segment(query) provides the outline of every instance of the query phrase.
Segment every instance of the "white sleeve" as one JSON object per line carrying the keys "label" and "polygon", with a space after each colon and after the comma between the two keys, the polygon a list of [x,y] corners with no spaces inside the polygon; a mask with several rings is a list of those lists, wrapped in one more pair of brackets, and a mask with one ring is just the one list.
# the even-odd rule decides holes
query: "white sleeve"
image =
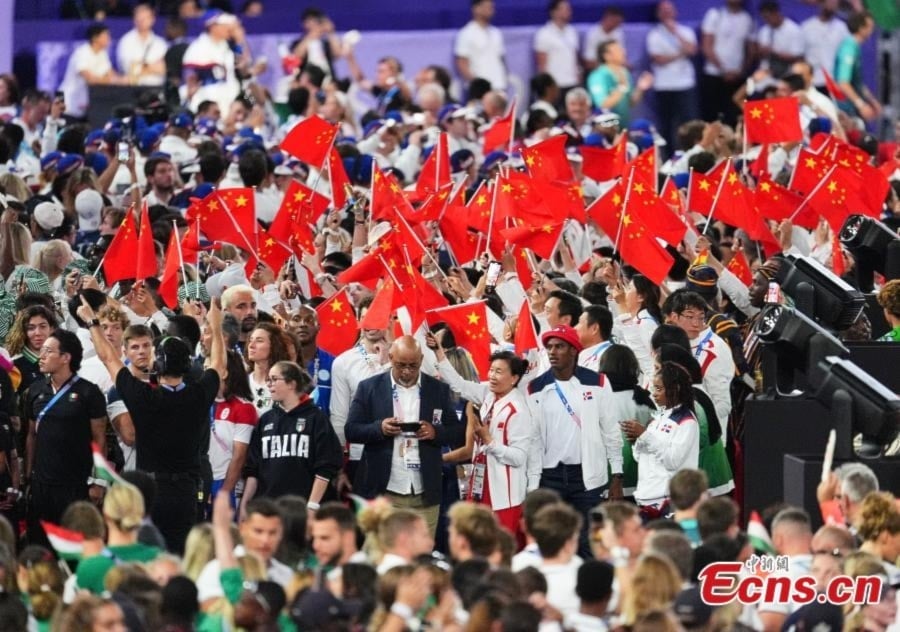
{"label": "white sleeve", "polygon": [[597,35],[598,27],[594,26],[586,33],[583,45],[582,56],[584,60],[592,62],[597,61],[598,36]]}
{"label": "white sleeve", "polygon": [[[607,454],[607,458],[612,474],[619,474],[623,472],[623,440],[618,421],[612,413],[614,406],[600,406],[600,428]],[[611,387],[607,384],[603,387],[601,396],[611,402],[613,396]]]}
{"label": "white sleeve", "polygon": [[129,72],[127,65],[126,47],[123,45],[127,43],[127,40],[123,37],[117,42],[116,49],[116,64],[120,73],[125,74]]}
{"label": "white sleeve", "polygon": [[238,443],[249,444],[250,442],[254,426],[250,424],[242,423],[234,423],[235,427],[233,433],[233,441]]}
{"label": "white sleeve", "polygon": [[673,470],[682,465],[694,446],[699,443],[699,427],[696,421],[686,421],[681,424],[675,424],[675,430],[664,439],[658,433],[646,431],[635,441],[635,448],[656,456],[666,469]]}
{"label": "white sleeve", "polygon": [[662,42],[655,28],[648,33],[646,41],[646,46],[648,55],[662,55],[666,52]]}
{"label": "white sleeve", "polygon": [[741,312],[750,317],[756,315],[759,311],[759,309],[750,304],[749,289],[729,270],[726,268],[721,271],[718,281],[718,285],[721,289]]}
{"label": "white sleeve", "polygon": [[403,173],[406,182],[412,182],[416,180],[418,173],[420,169],[419,164],[419,159],[423,150],[418,146],[410,144],[400,152],[399,156],[393,165]]}
{"label": "white sleeve", "polygon": [[507,422],[508,430],[507,434],[508,446],[495,441],[486,447],[486,451],[503,464],[513,467],[523,467],[527,465],[531,444],[533,439],[531,417],[528,409],[516,413],[515,418]]}
{"label": "white sleeve", "polygon": [[542,53],[548,53],[552,47],[550,42],[548,41],[549,37],[548,32],[544,26],[536,34],[534,42],[534,51]]}
{"label": "white sleeve", "polygon": [[543,466],[542,456],[543,451],[542,426],[540,412],[540,407],[536,397],[529,394],[527,398],[531,419],[531,441],[529,446],[527,462],[527,489],[529,492],[539,487]]}
{"label": "white sleeve", "polygon": [[803,55],[805,46],[803,36],[801,30],[797,24],[792,22],[788,22],[789,37],[785,38],[788,43],[788,48],[785,52],[791,55],[799,57]]}
{"label": "white sleeve", "polygon": [[517,275],[513,274],[510,278],[502,281],[497,284],[495,289],[497,294],[507,309],[512,314],[518,314],[523,302],[527,301],[527,294]]}
{"label": "white sleeve", "polygon": [[461,29],[456,39],[454,50],[454,55],[458,57],[469,58],[472,56],[472,44],[468,28],[467,26]]}
{"label": "white sleeve", "polygon": [[86,70],[93,70],[90,57],[87,53],[89,49],[79,47],[81,48],[76,49],[75,54],[74,65],[77,72],[80,73]]}
{"label": "white sleeve", "polygon": [[705,34],[714,34],[719,22],[720,15],[717,8],[710,8],[704,16],[701,26],[701,33]]}
{"label": "white sleeve", "polygon": [[462,397],[478,405],[483,403],[487,394],[488,387],[482,383],[470,382],[461,377],[449,361],[446,358],[436,364],[440,375],[440,379],[450,386],[451,389]]}
{"label": "white sleeve", "polygon": [[346,443],[344,429],[349,411],[351,394],[345,373],[346,369],[344,363],[339,362],[340,358],[337,358],[332,366],[332,380],[330,402],[330,420],[339,439],[342,445]]}
{"label": "white sleeve", "polygon": [[613,322],[619,324],[618,331],[620,335],[620,340],[633,351],[643,374],[648,377],[653,376],[653,362],[652,347],[650,342],[652,335],[650,328],[637,324],[634,318],[626,314],[618,316]]}

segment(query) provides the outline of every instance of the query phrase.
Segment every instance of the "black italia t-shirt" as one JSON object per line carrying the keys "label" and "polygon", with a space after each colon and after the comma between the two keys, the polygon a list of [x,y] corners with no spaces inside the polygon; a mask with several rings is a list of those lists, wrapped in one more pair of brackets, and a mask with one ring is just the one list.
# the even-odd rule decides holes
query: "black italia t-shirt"
{"label": "black italia t-shirt", "polygon": [[206,369],[196,382],[186,383],[174,390],[163,386],[155,387],[134,377],[127,368],[122,368],[116,378],[116,387],[132,418],[136,435],[137,469],[148,472],[176,474],[181,473],[200,474],[200,446],[203,434],[209,426],[210,409],[217,394],[220,382],[217,372]]}
{"label": "black italia t-shirt", "polygon": [[[65,394],[46,410],[36,429],[33,475],[34,480],[49,484],[74,485],[86,484],[92,472],[91,419],[103,419],[106,415],[105,399],[99,388],[89,381],[80,378],[73,382]],[[29,420],[37,422],[39,416],[55,395],[49,380],[45,377],[34,382],[27,392],[25,409]]]}

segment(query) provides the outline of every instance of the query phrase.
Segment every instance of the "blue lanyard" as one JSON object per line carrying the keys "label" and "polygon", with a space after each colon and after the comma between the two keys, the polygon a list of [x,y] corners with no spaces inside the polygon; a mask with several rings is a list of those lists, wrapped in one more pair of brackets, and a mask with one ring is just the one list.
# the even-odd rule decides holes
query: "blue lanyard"
{"label": "blue lanyard", "polygon": [[695,358],[699,360],[700,354],[701,356],[702,351],[706,344],[711,338],[713,334],[711,328],[708,333],[699,344],[695,352]]}
{"label": "blue lanyard", "polygon": [[62,387],[43,408],[38,414],[35,423],[35,431],[36,433],[45,415],[70,389],[79,379],[79,375],[75,375],[69,380]]}
{"label": "blue lanyard", "polygon": [[581,421],[577,414],[569,403],[557,381],[554,381],[554,385],[557,395],[568,413],[579,428],[583,427]]}
{"label": "blue lanyard", "polygon": [[599,354],[612,345],[612,341],[607,341],[600,344],[597,349],[593,352],[589,358],[590,361],[598,357]]}

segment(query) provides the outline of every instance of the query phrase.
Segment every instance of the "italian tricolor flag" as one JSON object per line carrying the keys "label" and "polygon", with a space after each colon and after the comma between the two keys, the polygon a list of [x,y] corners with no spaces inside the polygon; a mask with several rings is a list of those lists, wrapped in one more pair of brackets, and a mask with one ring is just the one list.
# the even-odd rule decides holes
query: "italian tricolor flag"
{"label": "italian tricolor flag", "polygon": [[124,484],[128,484],[125,480],[115,472],[114,468],[102,454],[99,447],[96,443],[92,443],[92,449],[94,473],[94,477],[102,479],[111,483]]}
{"label": "italian tricolor flag", "polygon": [[58,556],[62,559],[76,560],[81,558],[83,550],[83,544],[84,536],[80,533],[68,530],[48,522],[41,521],[41,524],[51,544]]}
{"label": "italian tricolor flag", "polygon": [[758,551],[775,554],[775,550],[774,545],[764,524],[757,511],[752,511],[747,528],[747,535],[753,547]]}

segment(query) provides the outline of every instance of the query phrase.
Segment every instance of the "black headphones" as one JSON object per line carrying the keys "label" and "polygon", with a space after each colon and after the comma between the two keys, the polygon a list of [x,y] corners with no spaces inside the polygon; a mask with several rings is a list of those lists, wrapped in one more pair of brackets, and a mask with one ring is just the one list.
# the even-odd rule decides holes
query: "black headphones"
{"label": "black headphones", "polygon": [[190,352],[186,343],[179,338],[172,336],[165,336],[158,341],[155,350],[155,356],[152,369],[159,377],[164,375],[176,377],[181,377],[188,373],[191,363]]}

